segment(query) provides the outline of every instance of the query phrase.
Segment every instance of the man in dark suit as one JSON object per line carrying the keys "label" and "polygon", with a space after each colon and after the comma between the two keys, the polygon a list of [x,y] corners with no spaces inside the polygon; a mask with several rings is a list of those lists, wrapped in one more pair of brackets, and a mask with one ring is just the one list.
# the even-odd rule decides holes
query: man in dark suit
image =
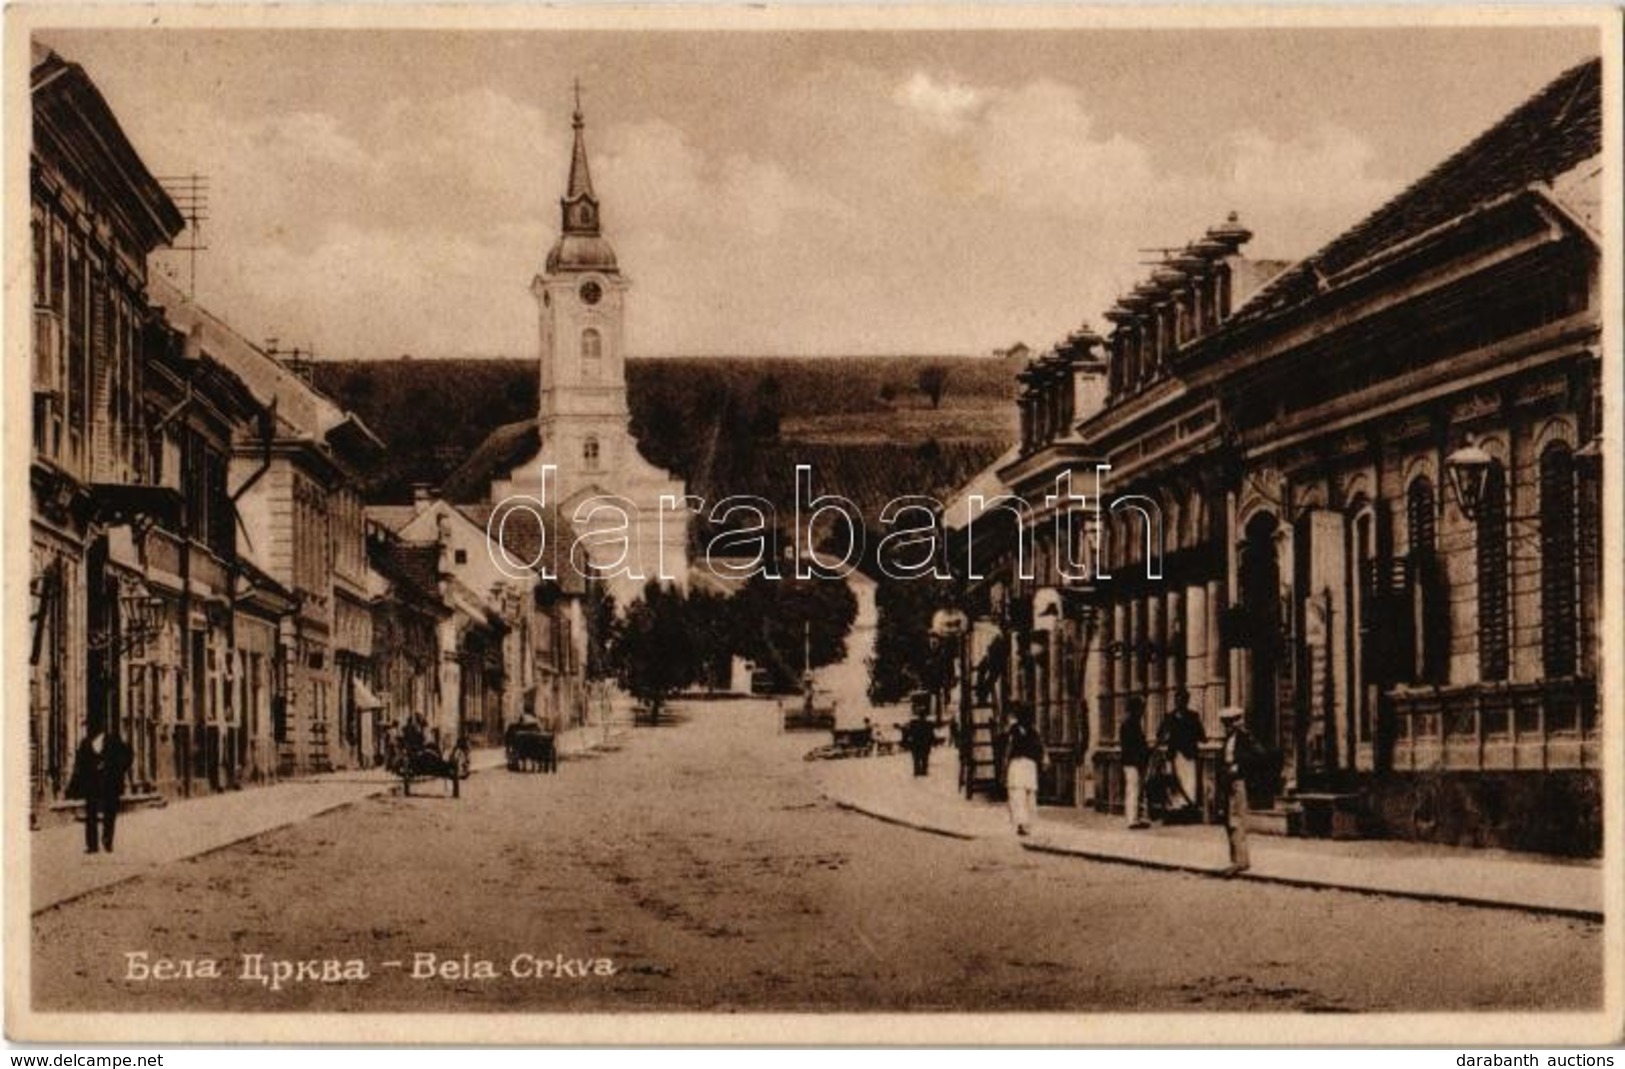
{"label": "man in dark suit", "polygon": [[1124,715],[1119,727],[1119,740],[1124,782],[1124,815],[1127,826],[1134,831],[1150,827],[1145,817],[1145,777],[1151,753],[1144,726],[1144,700],[1137,695],[1128,699]]}
{"label": "man in dark suit", "polygon": [[82,798],[85,804],[85,848],[87,853],[97,853],[99,848],[110,853],[114,847],[115,826],[125,782],[133,762],[132,752],[116,732],[95,725],[77,749],[67,793],[69,798]]}
{"label": "man in dark suit", "polygon": [[913,758],[913,776],[920,777],[927,776],[931,751],[936,742],[934,725],[928,718],[927,709],[923,707],[915,709],[914,718],[902,730],[903,741]]}

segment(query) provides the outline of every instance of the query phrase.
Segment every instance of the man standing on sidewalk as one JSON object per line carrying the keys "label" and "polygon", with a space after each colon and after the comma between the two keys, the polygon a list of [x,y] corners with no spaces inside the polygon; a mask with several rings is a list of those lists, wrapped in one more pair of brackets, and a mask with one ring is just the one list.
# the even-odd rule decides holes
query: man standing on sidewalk
{"label": "man standing on sidewalk", "polygon": [[[1197,768],[1200,746],[1207,738],[1200,718],[1190,707],[1189,691],[1182,687],[1176,691],[1175,707],[1165,715],[1158,731],[1157,746],[1164,751],[1172,766],[1182,799],[1181,807],[1187,815],[1197,810]],[[1169,808],[1172,816],[1174,808],[1171,802]]]}
{"label": "man standing on sidewalk", "polygon": [[931,750],[935,744],[935,732],[933,723],[928,719],[929,706],[917,706],[914,711],[914,718],[903,728],[903,741],[913,758],[913,774],[917,777],[927,776]]}
{"label": "man standing on sidewalk", "polygon": [[1145,775],[1150,756],[1150,747],[1146,737],[1144,723],[1144,700],[1138,697],[1130,697],[1120,726],[1119,739],[1124,781],[1124,815],[1128,828],[1137,830],[1149,827],[1149,822],[1144,819],[1145,803]]}
{"label": "man standing on sidewalk", "polygon": [[1005,741],[1005,785],[1010,813],[1018,836],[1027,836],[1032,822],[1040,769],[1046,759],[1046,751],[1034,725],[1033,710],[1026,703],[1012,703],[1013,722]]}
{"label": "man standing on sidewalk", "polygon": [[101,849],[111,853],[114,847],[115,827],[125,779],[133,763],[132,752],[116,732],[95,725],[77,749],[67,792],[69,798],[82,798],[85,806],[85,852],[93,854]]}
{"label": "man standing on sidewalk", "polygon": [[1244,712],[1239,707],[1230,706],[1221,709],[1220,718],[1225,734],[1218,770],[1218,787],[1220,804],[1224,806],[1225,822],[1229,846],[1230,864],[1223,874],[1230,876],[1245,870],[1250,866],[1246,824],[1248,815],[1247,778],[1257,758],[1257,748],[1243,724]]}

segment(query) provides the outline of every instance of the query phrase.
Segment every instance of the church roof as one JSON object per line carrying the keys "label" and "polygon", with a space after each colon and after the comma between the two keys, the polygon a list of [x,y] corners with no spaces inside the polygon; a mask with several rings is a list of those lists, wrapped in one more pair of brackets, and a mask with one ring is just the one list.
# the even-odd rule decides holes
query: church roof
{"label": "church roof", "polygon": [[616,256],[609,242],[601,236],[568,232],[561,235],[550,251],[546,260],[545,269],[549,275],[565,271],[581,271],[594,270],[612,273],[618,270]]}
{"label": "church roof", "polygon": [[453,504],[466,504],[486,501],[492,481],[504,476],[536,455],[540,448],[538,422],[535,418],[499,426],[488,435],[467,459],[445,478],[439,495]]}
{"label": "church roof", "polygon": [[584,140],[584,117],[580,107],[578,83],[576,106],[572,120],[574,139],[571,168],[565,201],[573,201],[584,197],[596,200],[592,186],[587,153]]}
{"label": "church roof", "polygon": [[576,88],[576,105],[572,120],[574,137],[570,172],[565,196],[561,201],[561,235],[548,254],[545,265],[546,273],[595,270],[610,273],[617,272],[617,262],[612,246],[601,236],[599,202],[593,190],[584,133],[584,117],[580,109],[579,83]]}

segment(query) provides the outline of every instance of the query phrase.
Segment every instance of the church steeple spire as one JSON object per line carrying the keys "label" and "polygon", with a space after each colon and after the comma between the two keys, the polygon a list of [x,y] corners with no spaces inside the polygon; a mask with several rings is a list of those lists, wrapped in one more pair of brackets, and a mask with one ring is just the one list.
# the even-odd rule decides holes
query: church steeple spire
{"label": "church steeple spire", "polygon": [[581,87],[578,79],[574,84],[575,104],[572,120],[574,139],[572,159],[566,195],[561,204],[563,219],[563,231],[567,234],[579,234],[596,235],[600,233],[599,224],[598,201],[593,191],[584,136],[584,118],[581,106]]}
{"label": "church steeple spire", "polygon": [[545,260],[545,273],[597,271],[614,274],[617,270],[615,252],[601,234],[599,202],[593,190],[584,135],[584,119],[581,103],[581,88],[578,80],[574,86],[574,108],[572,118],[574,140],[570,171],[565,195],[560,201],[562,220],[561,234]]}

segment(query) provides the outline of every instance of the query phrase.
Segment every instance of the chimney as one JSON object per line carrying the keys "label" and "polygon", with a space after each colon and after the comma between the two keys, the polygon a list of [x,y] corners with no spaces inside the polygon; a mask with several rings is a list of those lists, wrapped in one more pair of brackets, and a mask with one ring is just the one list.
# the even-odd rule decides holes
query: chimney
{"label": "chimney", "polygon": [[421,513],[434,501],[434,489],[431,483],[417,482],[412,484],[412,502],[416,512]]}
{"label": "chimney", "polygon": [[1105,407],[1108,390],[1108,364],[1102,352],[1105,340],[1086,322],[1069,336],[1070,370],[1072,378],[1072,419],[1075,423],[1090,419]]}

